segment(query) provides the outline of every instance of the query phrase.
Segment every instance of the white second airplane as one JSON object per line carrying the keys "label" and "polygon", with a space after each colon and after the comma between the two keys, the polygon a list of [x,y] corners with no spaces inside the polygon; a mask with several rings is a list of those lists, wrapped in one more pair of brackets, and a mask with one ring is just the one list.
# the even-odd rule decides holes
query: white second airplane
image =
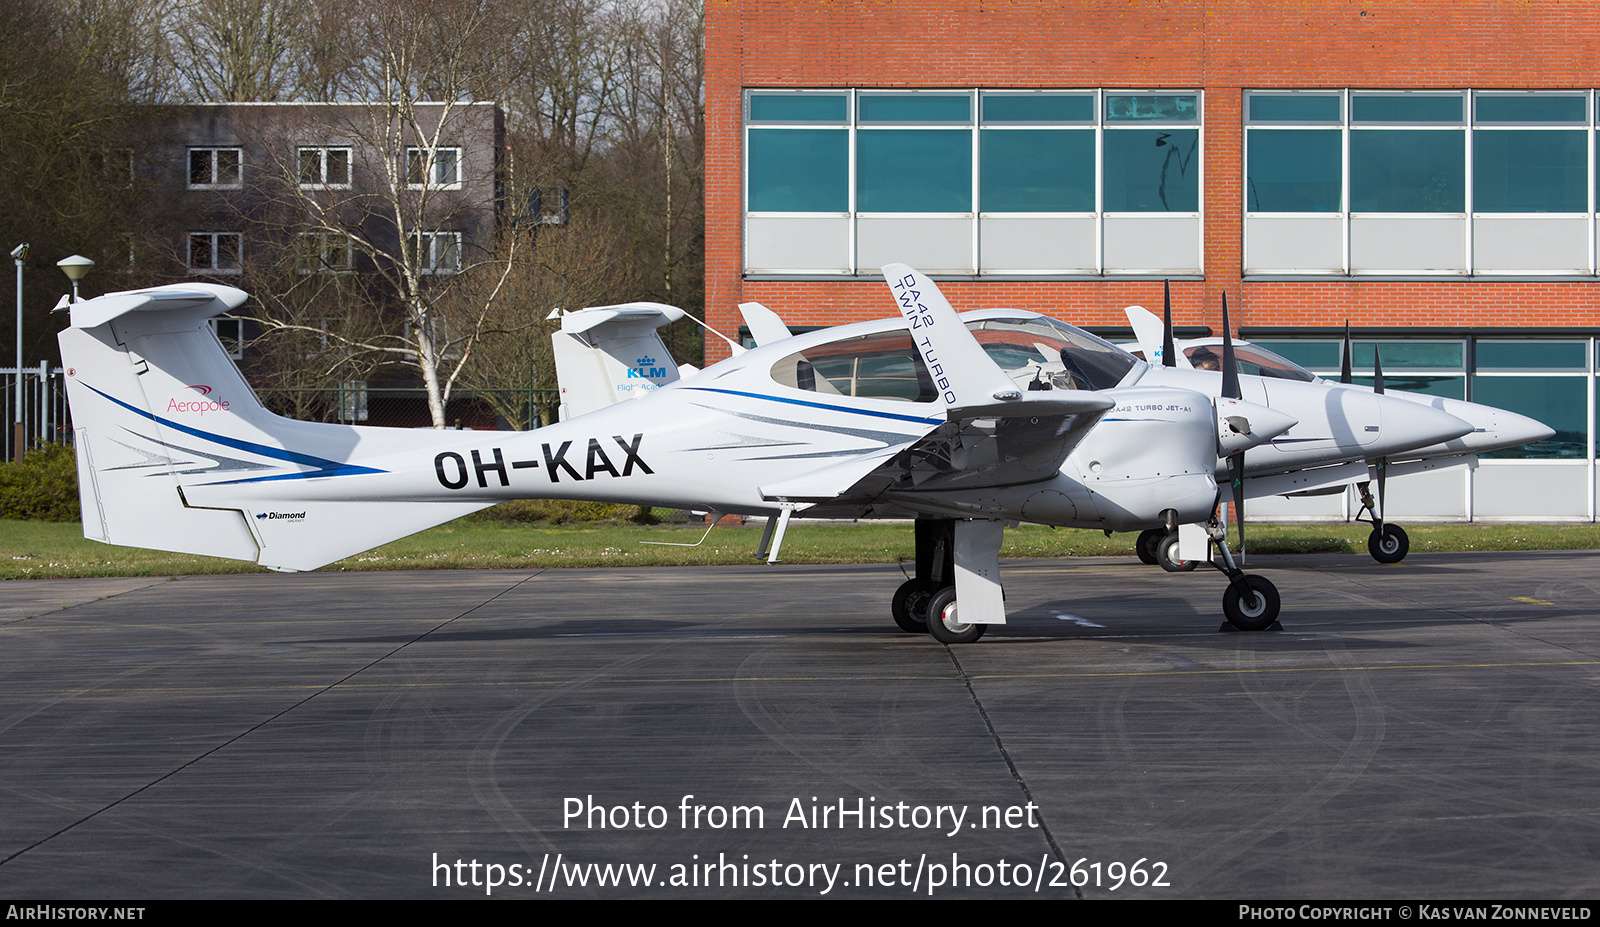
{"label": "white second airplane", "polygon": [[[1137,338],[1139,355],[1155,368],[1147,383],[1176,382],[1214,396],[1224,395],[1226,355],[1233,354],[1236,370],[1250,374],[1237,377],[1241,395],[1297,416],[1299,424],[1244,455],[1243,485],[1237,489],[1242,499],[1282,495],[1320,495],[1340,492],[1353,485],[1363,504],[1355,519],[1371,524],[1368,553],[1380,563],[1398,563],[1410,549],[1405,529],[1385,520],[1386,482],[1390,477],[1476,466],[1479,454],[1541,441],[1554,435],[1553,429],[1527,416],[1472,402],[1384,388],[1380,357],[1375,356],[1375,386],[1352,385],[1350,336],[1347,329],[1343,346],[1343,370],[1340,383],[1331,383],[1265,348],[1225,336],[1190,340],[1172,339],[1170,291],[1163,319],[1136,305],[1124,309]],[[1407,428],[1406,407],[1389,402],[1380,417],[1376,410],[1386,397],[1445,413],[1471,426],[1466,433],[1438,443],[1401,449],[1372,439],[1382,430]],[[1163,527],[1143,530],[1136,546],[1142,561],[1173,571],[1193,569],[1194,559],[1183,560]],[[1326,395],[1337,395],[1346,415],[1371,418],[1359,431],[1346,428],[1318,412]],[[1219,460],[1219,478],[1227,479],[1227,463]]]}
{"label": "white second airplane", "polygon": [[[902,317],[792,336],[770,312],[745,309],[762,345],[701,371],[673,367],[655,328],[684,314],[670,307],[639,303],[569,312],[555,337],[564,404],[563,421],[528,433],[429,431],[301,422],[276,416],[261,406],[206,321],[243,303],[244,292],[220,285],[191,284],[112,294],[70,305],[72,325],[60,335],[76,439],[85,536],[103,542],[248,560],[278,570],[308,570],[511,498],[574,498],[771,516],[760,554],[775,563],[789,517],[915,518],[917,574],[898,589],[890,610],[900,627],[952,643],[977,640],[988,624],[1005,622],[997,559],[1004,525],[1021,521],[1119,531],[1213,521],[1219,502],[1216,466],[1295,428],[1297,419],[1262,402],[1209,397],[1202,381],[1159,375],[1129,354],[1069,325],[1026,311],[988,310],[958,316],[926,277],[901,264],[883,268]],[[1306,384],[1319,392],[1327,429],[1358,437],[1364,454],[1384,454],[1451,441],[1473,427],[1448,413],[1368,392]],[[1243,630],[1265,629],[1277,619],[1280,598],[1269,580],[1239,571],[1218,534],[1228,622]],[[1333,459],[1310,447],[1306,459]]]}

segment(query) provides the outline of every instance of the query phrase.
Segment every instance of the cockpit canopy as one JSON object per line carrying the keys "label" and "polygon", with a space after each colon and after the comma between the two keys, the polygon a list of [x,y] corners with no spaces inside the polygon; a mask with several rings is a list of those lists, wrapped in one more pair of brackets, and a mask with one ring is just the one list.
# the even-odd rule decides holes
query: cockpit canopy
{"label": "cockpit canopy", "polygon": [[[967,320],[967,326],[988,355],[1022,388],[1039,390],[1058,389],[1103,390],[1120,384],[1137,364],[1135,358],[1117,347],[1073,326],[1042,316]],[[774,364],[771,375],[778,384],[803,390],[836,395],[917,402],[935,402],[939,396],[908,330],[896,330],[834,340],[788,356]]]}

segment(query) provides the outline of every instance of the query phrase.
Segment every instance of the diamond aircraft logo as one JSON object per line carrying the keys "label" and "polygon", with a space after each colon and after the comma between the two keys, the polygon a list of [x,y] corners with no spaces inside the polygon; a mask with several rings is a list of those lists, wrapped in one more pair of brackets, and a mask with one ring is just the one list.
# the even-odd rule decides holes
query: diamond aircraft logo
{"label": "diamond aircraft logo", "polygon": [[304,521],[308,512],[302,511],[297,513],[277,512],[263,512],[257,513],[255,517],[259,520],[275,520]]}

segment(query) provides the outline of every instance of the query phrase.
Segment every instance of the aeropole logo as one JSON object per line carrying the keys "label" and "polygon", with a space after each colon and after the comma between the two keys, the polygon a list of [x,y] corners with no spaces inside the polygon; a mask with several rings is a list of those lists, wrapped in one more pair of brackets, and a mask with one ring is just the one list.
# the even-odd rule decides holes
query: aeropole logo
{"label": "aeropole logo", "polygon": [[[198,400],[188,399],[170,398],[166,411],[170,414],[190,414],[202,416],[209,413],[229,411],[229,402],[223,399],[203,398]],[[212,387],[204,384],[188,385],[187,389],[196,391],[203,397],[210,397]]]}

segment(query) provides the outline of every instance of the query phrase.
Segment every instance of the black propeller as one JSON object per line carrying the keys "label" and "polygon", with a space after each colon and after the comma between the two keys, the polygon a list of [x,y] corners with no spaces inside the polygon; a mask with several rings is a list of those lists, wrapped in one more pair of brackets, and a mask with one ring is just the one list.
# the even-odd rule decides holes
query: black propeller
{"label": "black propeller", "polygon": [[[1222,397],[1239,400],[1243,398],[1231,333],[1226,293],[1224,291],[1222,301],[1223,351],[1222,362]],[[1244,451],[1228,457],[1230,480],[1238,530],[1238,544],[1241,562],[1244,556]]]}
{"label": "black propeller", "polygon": [[1349,384],[1353,382],[1352,375],[1353,347],[1351,339],[1349,322],[1348,317],[1345,321],[1345,329],[1341,355],[1341,368],[1340,383]]}
{"label": "black propeller", "polygon": [[1168,367],[1176,367],[1176,353],[1173,328],[1170,286],[1170,281],[1164,281],[1164,332],[1162,365]]}

